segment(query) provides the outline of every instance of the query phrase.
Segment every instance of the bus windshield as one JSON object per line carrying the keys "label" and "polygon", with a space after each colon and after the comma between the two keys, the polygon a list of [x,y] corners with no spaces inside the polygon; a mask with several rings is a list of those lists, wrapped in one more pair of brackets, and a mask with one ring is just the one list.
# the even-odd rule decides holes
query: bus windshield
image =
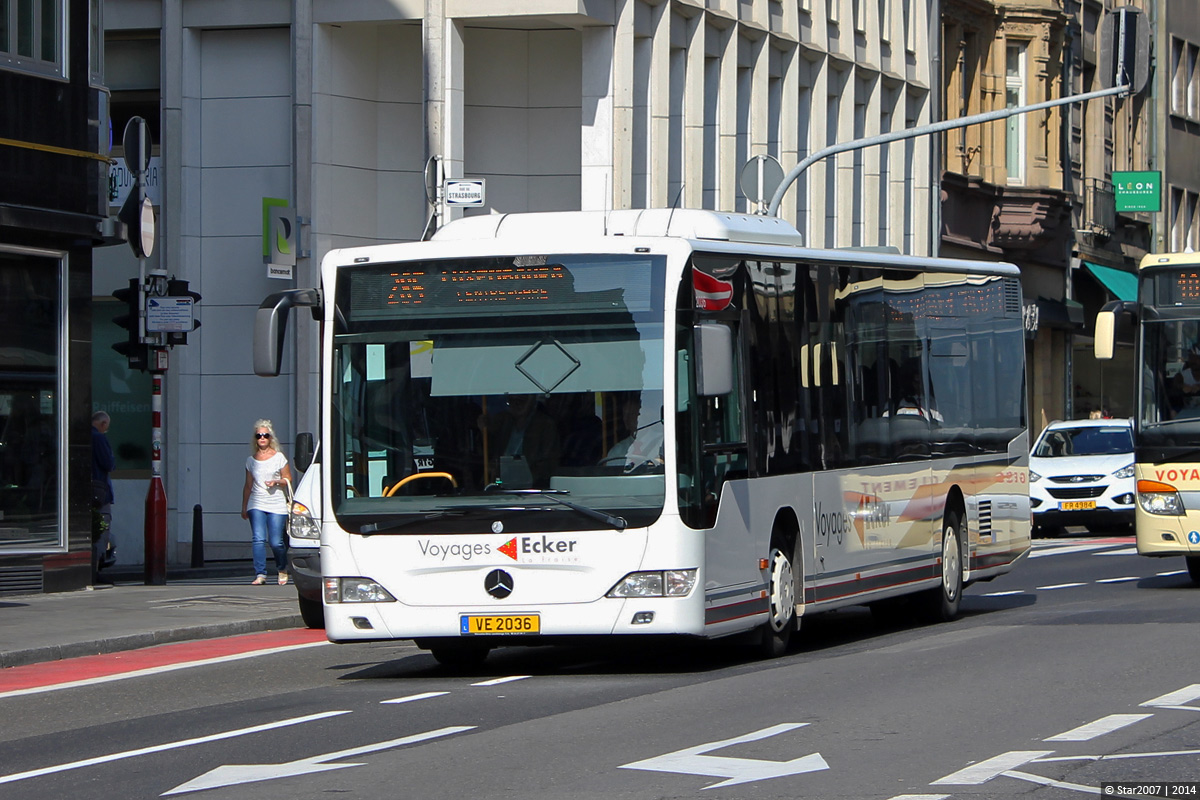
{"label": "bus windshield", "polygon": [[663,297],[665,258],[659,255],[535,255],[377,264],[341,268],[337,279],[333,353],[332,508],[347,531],[363,533],[450,533],[587,529],[647,525],[661,514],[664,499],[663,406]]}
{"label": "bus windshield", "polygon": [[1194,319],[1145,319],[1143,329],[1144,357],[1142,361],[1139,447],[1169,445],[1185,433],[1191,441],[1200,433],[1200,320]]}

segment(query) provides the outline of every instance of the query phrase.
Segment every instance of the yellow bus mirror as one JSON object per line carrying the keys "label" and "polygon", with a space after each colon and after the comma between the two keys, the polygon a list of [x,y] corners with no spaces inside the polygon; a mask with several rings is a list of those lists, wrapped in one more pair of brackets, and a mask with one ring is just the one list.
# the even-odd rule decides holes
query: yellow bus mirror
{"label": "yellow bus mirror", "polygon": [[1114,357],[1116,313],[1112,311],[1100,311],[1097,315],[1095,327],[1094,348],[1094,355],[1097,360],[1110,360]]}

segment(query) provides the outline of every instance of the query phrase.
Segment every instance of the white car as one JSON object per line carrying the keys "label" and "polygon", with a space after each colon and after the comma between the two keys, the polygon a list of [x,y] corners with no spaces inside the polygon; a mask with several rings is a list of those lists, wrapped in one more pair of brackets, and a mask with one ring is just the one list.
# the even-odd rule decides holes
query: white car
{"label": "white car", "polygon": [[1118,528],[1128,529],[1133,523],[1136,498],[1135,489],[1132,426],[1129,419],[1089,419],[1052,423],[1043,430],[1034,445],[1030,459],[1030,502],[1035,535],[1056,535],[1067,525],[1083,525],[1093,532]]}

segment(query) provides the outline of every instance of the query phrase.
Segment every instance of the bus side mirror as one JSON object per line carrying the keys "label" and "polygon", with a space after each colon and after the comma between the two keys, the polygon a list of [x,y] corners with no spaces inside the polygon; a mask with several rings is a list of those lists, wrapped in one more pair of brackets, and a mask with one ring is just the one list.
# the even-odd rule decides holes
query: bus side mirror
{"label": "bus side mirror", "polygon": [[280,374],[284,338],[289,310],[293,306],[306,306],[312,308],[316,319],[320,319],[321,294],[319,289],[299,289],[276,293],[265,298],[256,312],[254,328],[253,353],[254,373],[263,377],[274,377]]}
{"label": "bus side mirror", "polygon": [[1098,360],[1111,360],[1114,356],[1117,327],[1120,322],[1120,317],[1129,312],[1122,301],[1114,301],[1104,306],[1096,317],[1094,341],[1094,357]]}
{"label": "bus side mirror", "polygon": [[312,432],[302,432],[297,434],[295,442],[294,461],[297,469],[302,472],[307,471],[313,462],[315,451],[314,438]]}
{"label": "bus side mirror", "polygon": [[694,334],[697,358],[696,371],[697,395],[704,397],[726,395],[733,391],[733,341],[731,328],[716,324],[701,324],[694,327]]}

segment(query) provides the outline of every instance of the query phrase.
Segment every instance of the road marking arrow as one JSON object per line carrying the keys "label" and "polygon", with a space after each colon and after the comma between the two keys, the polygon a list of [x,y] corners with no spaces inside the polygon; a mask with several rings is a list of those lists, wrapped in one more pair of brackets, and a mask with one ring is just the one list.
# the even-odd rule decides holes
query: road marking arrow
{"label": "road marking arrow", "polygon": [[703,788],[706,789],[724,787],[761,780],[828,769],[828,765],[818,752],[784,762],[704,755],[708,752],[735,745],[763,739],[805,726],[809,723],[785,723],[730,739],[709,743],[621,766],[620,768],[721,777],[728,779]]}
{"label": "road marking arrow", "polygon": [[476,726],[453,726],[419,734],[279,764],[235,765],[223,765],[212,770],[163,794],[165,796],[201,791],[209,789],[348,768],[363,765],[359,763],[330,764],[326,762],[400,747],[450,735],[472,729]]}

